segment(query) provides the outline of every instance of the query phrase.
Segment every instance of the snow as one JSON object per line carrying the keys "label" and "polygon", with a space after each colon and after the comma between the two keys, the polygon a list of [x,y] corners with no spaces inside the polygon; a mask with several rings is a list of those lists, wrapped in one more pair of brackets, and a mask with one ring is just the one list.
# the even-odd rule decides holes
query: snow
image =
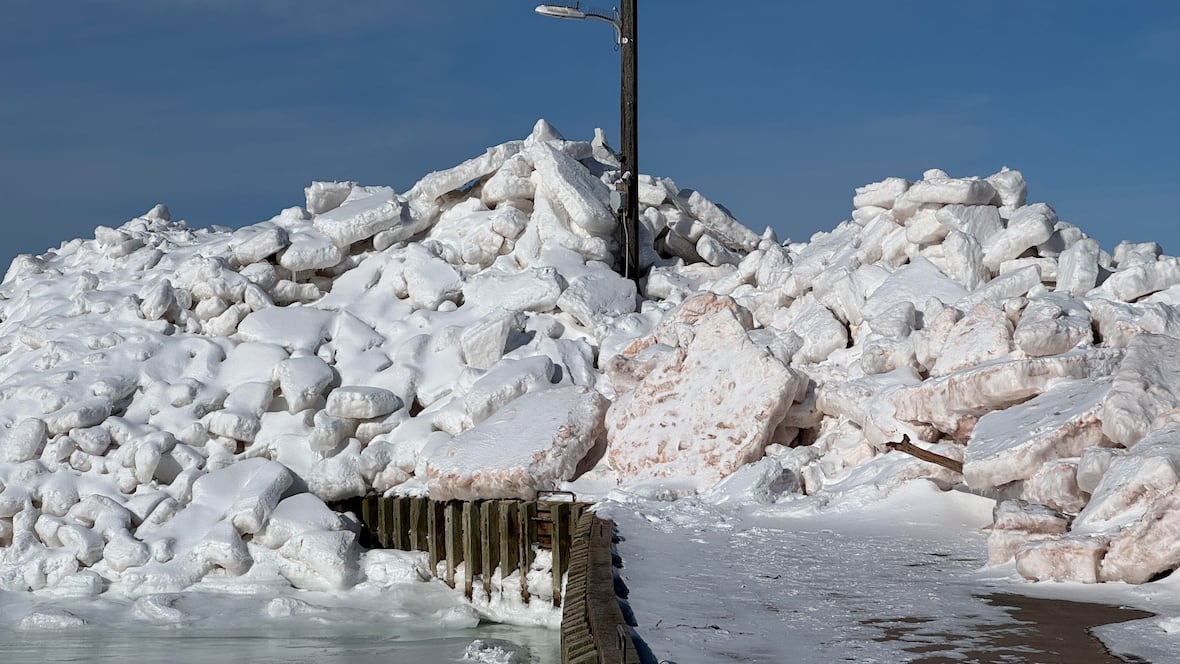
{"label": "snow", "polygon": [[[351,520],[330,513],[326,501],[376,493],[427,493],[439,499],[520,497],[563,487],[597,500],[635,535],[637,607],[658,614],[687,600],[650,584],[666,571],[638,562],[657,547],[656,529],[687,551],[695,530],[705,531],[702,566],[713,556],[765,571],[790,550],[808,547],[846,573],[824,548],[854,542],[866,552],[898,544],[854,523],[837,536],[823,529],[888,509],[956,509],[973,500],[972,518],[954,522],[941,537],[989,572],[961,572],[962,585],[1036,581],[1142,584],[1132,600],[1152,597],[1160,576],[1180,566],[1176,540],[1180,463],[1173,454],[1180,389],[1180,262],[1152,242],[1120,244],[1111,254],[1030,194],[1021,172],[1006,168],[988,177],[954,177],[933,168],[916,180],[893,177],[855,189],[852,219],[799,243],[744,227],[725,207],[668,179],[639,175],[643,277],[636,283],[619,275],[614,190],[619,164],[602,139],[572,142],[541,120],[526,139],[495,146],[458,166],[429,174],[405,192],[353,182],[312,182],[304,204],[238,230],[190,228],[162,207],[40,255],[17,257],[0,285],[0,590],[18,599],[0,621],[13,629],[77,631],[124,620],[175,625],[209,619],[192,594],[209,590],[264,596],[249,618],[304,617],[380,588],[410,586],[393,611],[415,612],[414,591],[445,598],[439,622],[469,625],[478,617],[552,626],[555,612],[495,603],[472,606],[418,579],[414,562],[361,550]],[[720,619],[683,629],[672,625],[640,632],[678,661],[715,661],[725,647],[708,638],[747,630]],[[826,653],[898,658],[884,642],[857,640],[826,599],[818,622],[805,623],[800,643]],[[890,450],[902,438],[964,464],[964,475]],[[727,574],[700,570],[685,590],[714,601]],[[470,661],[512,661],[513,652],[488,644],[468,649]],[[778,590],[744,588],[739,602],[783,601]],[[708,520],[747,524],[733,547]],[[81,599],[121,607],[112,622]],[[739,647],[792,659],[771,642]],[[984,615],[965,590],[957,607]],[[831,638],[818,627],[843,623]],[[778,621],[751,628],[774,634]],[[975,529],[992,525],[987,544]]]}

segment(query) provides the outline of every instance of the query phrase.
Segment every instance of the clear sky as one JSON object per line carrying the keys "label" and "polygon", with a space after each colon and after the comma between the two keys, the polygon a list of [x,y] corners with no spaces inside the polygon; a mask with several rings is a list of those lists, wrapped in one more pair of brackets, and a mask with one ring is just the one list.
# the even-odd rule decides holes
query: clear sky
{"label": "clear sky", "polygon": [[[95,224],[115,226],[163,201],[191,225],[246,225],[302,202],[302,187],[312,180],[354,180],[406,190],[425,172],[451,166],[491,145],[526,136],[537,117],[545,117],[570,138],[590,138],[598,125],[618,142],[618,57],[608,25],[554,20],[532,13],[537,0],[0,0],[0,260],[5,266],[16,253],[39,253],[69,238],[92,237]],[[957,175],[988,175],[1005,165],[1024,171],[1033,201],[1046,201],[1109,248],[1121,239],[1160,242],[1169,253],[1180,253],[1176,200],[1180,195],[1180,2],[1157,0],[815,2],[640,0],[640,170],[676,180],[724,204],[755,230],[772,225],[782,238],[803,239],[848,217],[854,187],[892,175],[916,178],[933,166]]]}

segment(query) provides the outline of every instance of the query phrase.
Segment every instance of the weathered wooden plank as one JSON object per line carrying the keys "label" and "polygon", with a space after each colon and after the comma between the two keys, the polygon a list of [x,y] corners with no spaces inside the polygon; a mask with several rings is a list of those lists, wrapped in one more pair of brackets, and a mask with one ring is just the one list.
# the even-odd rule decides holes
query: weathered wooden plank
{"label": "weathered wooden plank", "polygon": [[516,571],[520,547],[519,542],[519,529],[517,517],[520,504],[516,501],[498,501],[500,541],[500,569],[501,581]]}
{"label": "weathered wooden plank", "polygon": [[375,500],[371,497],[361,498],[359,514],[362,526],[361,545],[371,548],[377,545],[376,528]]}
{"label": "weathered wooden plank", "polygon": [[493,576],[499,565],[501,547],[500,546],[501,537],[499,529],[499,511],[497,501],[489,500],[480,502],[480,529],[483,578],[483,585],[487,599],[491,599],[493,587]]}
{"label": "weathered wooden plank", "polygon": [[375,498],[377,505],[377,514],[378,518],[377,525],[377,542],[381,548],[387,549],[392,547],[392,535],[394,527],[393,518],[393,499],[384,497]]}
{"label": "weathered wooden plank", "polygon": [[597,650],[590,650],[577,654],[571,654],[567,661],[562,664],[599,664],[604,660],[600,660],[598,654]]}
{"label": "weathered wooden plank", "polygon": [[413,525],[410,519],[410,505],[411,499],[399,497],[393,499],[393,536],[390,546],[396,549],[406,551],[412,550],[410,535]]}
{"label": "weathered wooden plank", "polygon": [[512,500],[499,500],[500,540],[500,581],[512,576],[512,572],[517,571],[517,558],[520,553],[520,546],[517,542],[520,531],[517,522],[517,502]]}
{"label": "weathered wooden plank", "polygon": [[457,565],[462,561],[463,548],[462,543],[462,503],[458,501],[448,501],[444,507],[444,530],[446,566],[445,581],[452,588],[456,587],[455,573]]}
{"label": "weathered wooden plank", "polygon": [[532,521],[534,530],[533,541],[541,549],[552,549],[552,519],[551,504],[542,502],[529,503],[534,506],[535,512]]}
{"label": "weathered wooden plank", "polygon": [[467,598],[472,600],[474,589],[474,578],[482,574],[482,555],[480,543],[479,514],[478,504],[470,501],[464,501],[462,505],[462,519],[461,523],[462,531],[461,535],[464,566],[464,591]]}
{"label": "weathered wooden plank", "polygon": [[427,517],[429,524],[429,539],[428,543],[430,555],[431,569],[431,574],[437,574],[438,564],[446,557],[444,503],[430,500],[426,504]]}
{"label": "weathered wooden plank", "polygon": [[410,550],[417,551],[429,551],[429,533],[428,508],[429,500],[422,498],[411,498],[410,503]]}
{"label": "weathered wooden plank", "polygon": [[562,590],[563,576],[568,565],[568,544],[567,539],[569,535],[569,503],[552,503],[550,507],[550,514],[552,521],[552,602],[555,607],[560,607],[562,603]]}
{"label": "weathered wooden plank", "polygon": [[532,544],[535,540],[535,527],[534,520],[536,513],[536,504],[532,502],[524,502],[519,504],[517,515],[517,522],[520,535],[517,541],[519,547],[517,564],[520,573],[522,601],[527,604],[530,600],[530,596],[528,580],[528,573],[533,559]]}

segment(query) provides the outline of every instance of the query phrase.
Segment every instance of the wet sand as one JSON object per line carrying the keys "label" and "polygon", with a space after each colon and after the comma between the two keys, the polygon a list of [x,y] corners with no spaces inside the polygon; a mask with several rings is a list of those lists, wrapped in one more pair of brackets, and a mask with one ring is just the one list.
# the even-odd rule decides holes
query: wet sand
{"label": "wet sand", "polygon": [[[922,629],[929,619],[891,620],[888,625],[878,625],[884,632],[878,640],[914,641],[914,646],[903,649],[916,656],[908,661],[926,664],[957,663],[967,661],[983,663],[1090,664],[1114,664],[1145,661],[1114,656],[1091,631],[1094,627],[1150,617],[1152,613],[1108,605],[1034,598],[1016,594],[1000,593],[977,597],[989,604],[1007,610],[1013,622],[981,626],[975,634],[937,634]],[[963,640],[969,641],[972,645],[964,651]],[[954,656],[939,654],[954,650]]]}

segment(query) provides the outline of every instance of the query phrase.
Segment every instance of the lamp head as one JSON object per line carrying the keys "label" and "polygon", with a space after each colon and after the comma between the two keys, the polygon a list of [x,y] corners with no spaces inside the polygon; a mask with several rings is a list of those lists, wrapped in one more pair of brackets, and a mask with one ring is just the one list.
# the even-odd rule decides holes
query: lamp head
{"label": "lamp head", "polygon": [[546,5],[538,5],[535,10],[538,14],[551,17],[567,19],[582,19],[587,18],[587,14],[580,10],[577,6],[571,7],[560,5]]}

